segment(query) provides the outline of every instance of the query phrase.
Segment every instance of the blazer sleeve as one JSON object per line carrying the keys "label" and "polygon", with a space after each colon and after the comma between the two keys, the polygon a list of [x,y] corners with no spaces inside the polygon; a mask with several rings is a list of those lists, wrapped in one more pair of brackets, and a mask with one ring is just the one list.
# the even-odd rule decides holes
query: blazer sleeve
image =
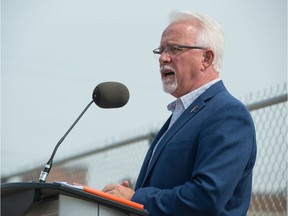
{"label": "blazer sleeve", "polygon": [[232,201],[233,196],[238,197],[246,201],[239,206],[239,208],[248,208],[251,194],[250,192],[252,179],[252,169],[254,165],[256,156],[256,144],[254,124],[250,115],[244,105],[239,103],[229,103],[221,105],[218,109],[214,109],[209,116],[205,120],[196,140],[191,140],[191,144],[197,144],[197,154],[195,160],[195,165],[190,179],[182,185],[176,186],[170,189],[164,189],[152,187],[145,187],[137,189],[132,199],[133,201],[144,204],[145,208],[152,216],[171,215],[198,215],[213,216],[218,215],[229,205],[233,206],[233,202],[237,203],[237,199]]}

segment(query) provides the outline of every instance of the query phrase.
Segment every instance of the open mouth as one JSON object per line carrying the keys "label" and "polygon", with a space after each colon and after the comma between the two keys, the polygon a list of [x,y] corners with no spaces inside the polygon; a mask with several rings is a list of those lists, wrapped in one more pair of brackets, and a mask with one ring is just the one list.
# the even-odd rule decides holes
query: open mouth
{"label": "open mouth", "polygon": [[162,73],[162,77],[165,77],[173,75],[174,77],[175,73],[173,72],[169,72],[165,73]]}
{"label": "open mouth", "polygon": [[165,68],[165,66],[160,69],[160,70],[162,78],[168,77],[171,76],[175,76],[175,71],[171,68],[166,66]]}

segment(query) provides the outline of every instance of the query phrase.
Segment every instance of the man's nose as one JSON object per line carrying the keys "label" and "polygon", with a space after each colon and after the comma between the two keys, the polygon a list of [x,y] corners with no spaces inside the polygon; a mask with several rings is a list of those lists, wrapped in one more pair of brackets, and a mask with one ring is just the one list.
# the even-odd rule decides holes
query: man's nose
{"label": "man's nose", "polygon": [[163,51],[160,55],[159,60],[160,65],[164,65],[163,64],[171,62],[171,57],[168,52]]}

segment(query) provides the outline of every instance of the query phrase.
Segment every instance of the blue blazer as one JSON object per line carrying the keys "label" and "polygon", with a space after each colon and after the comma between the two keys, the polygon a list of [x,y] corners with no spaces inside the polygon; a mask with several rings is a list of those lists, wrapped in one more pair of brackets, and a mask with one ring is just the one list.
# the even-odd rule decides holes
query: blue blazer
{"label": "blue blazer", "polygon": [[226,215],[233,216],[245,216],[249,206],[251,194],[252,172],[256,157],[256,142],[254,124],[248,111],[243,104],[228,93],[222,81],[219,81],[211,86],[190,105],[167,132],[159,143],[148,168],[153,148],[168,128],[171,116],[160,130],[147,153],[138,177],[132,201],[144,204],[145,209],[149,211],[152,216],[199,216],[222,216]]}

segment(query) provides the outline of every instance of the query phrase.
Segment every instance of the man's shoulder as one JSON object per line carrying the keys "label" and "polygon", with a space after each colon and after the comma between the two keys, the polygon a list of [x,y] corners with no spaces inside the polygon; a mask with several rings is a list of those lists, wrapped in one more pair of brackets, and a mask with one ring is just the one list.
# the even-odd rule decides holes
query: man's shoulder
{"label": "man's shoulder", "polygon": [[206,105],[209,105],[214,107],[215,108],[221,106],[231,106],[246,110],[247,109],[245,105],[238,99],[231,94],[226,88],[223,82],[221,81],[218,82],[214,84],[205,92],[201,96]]}

